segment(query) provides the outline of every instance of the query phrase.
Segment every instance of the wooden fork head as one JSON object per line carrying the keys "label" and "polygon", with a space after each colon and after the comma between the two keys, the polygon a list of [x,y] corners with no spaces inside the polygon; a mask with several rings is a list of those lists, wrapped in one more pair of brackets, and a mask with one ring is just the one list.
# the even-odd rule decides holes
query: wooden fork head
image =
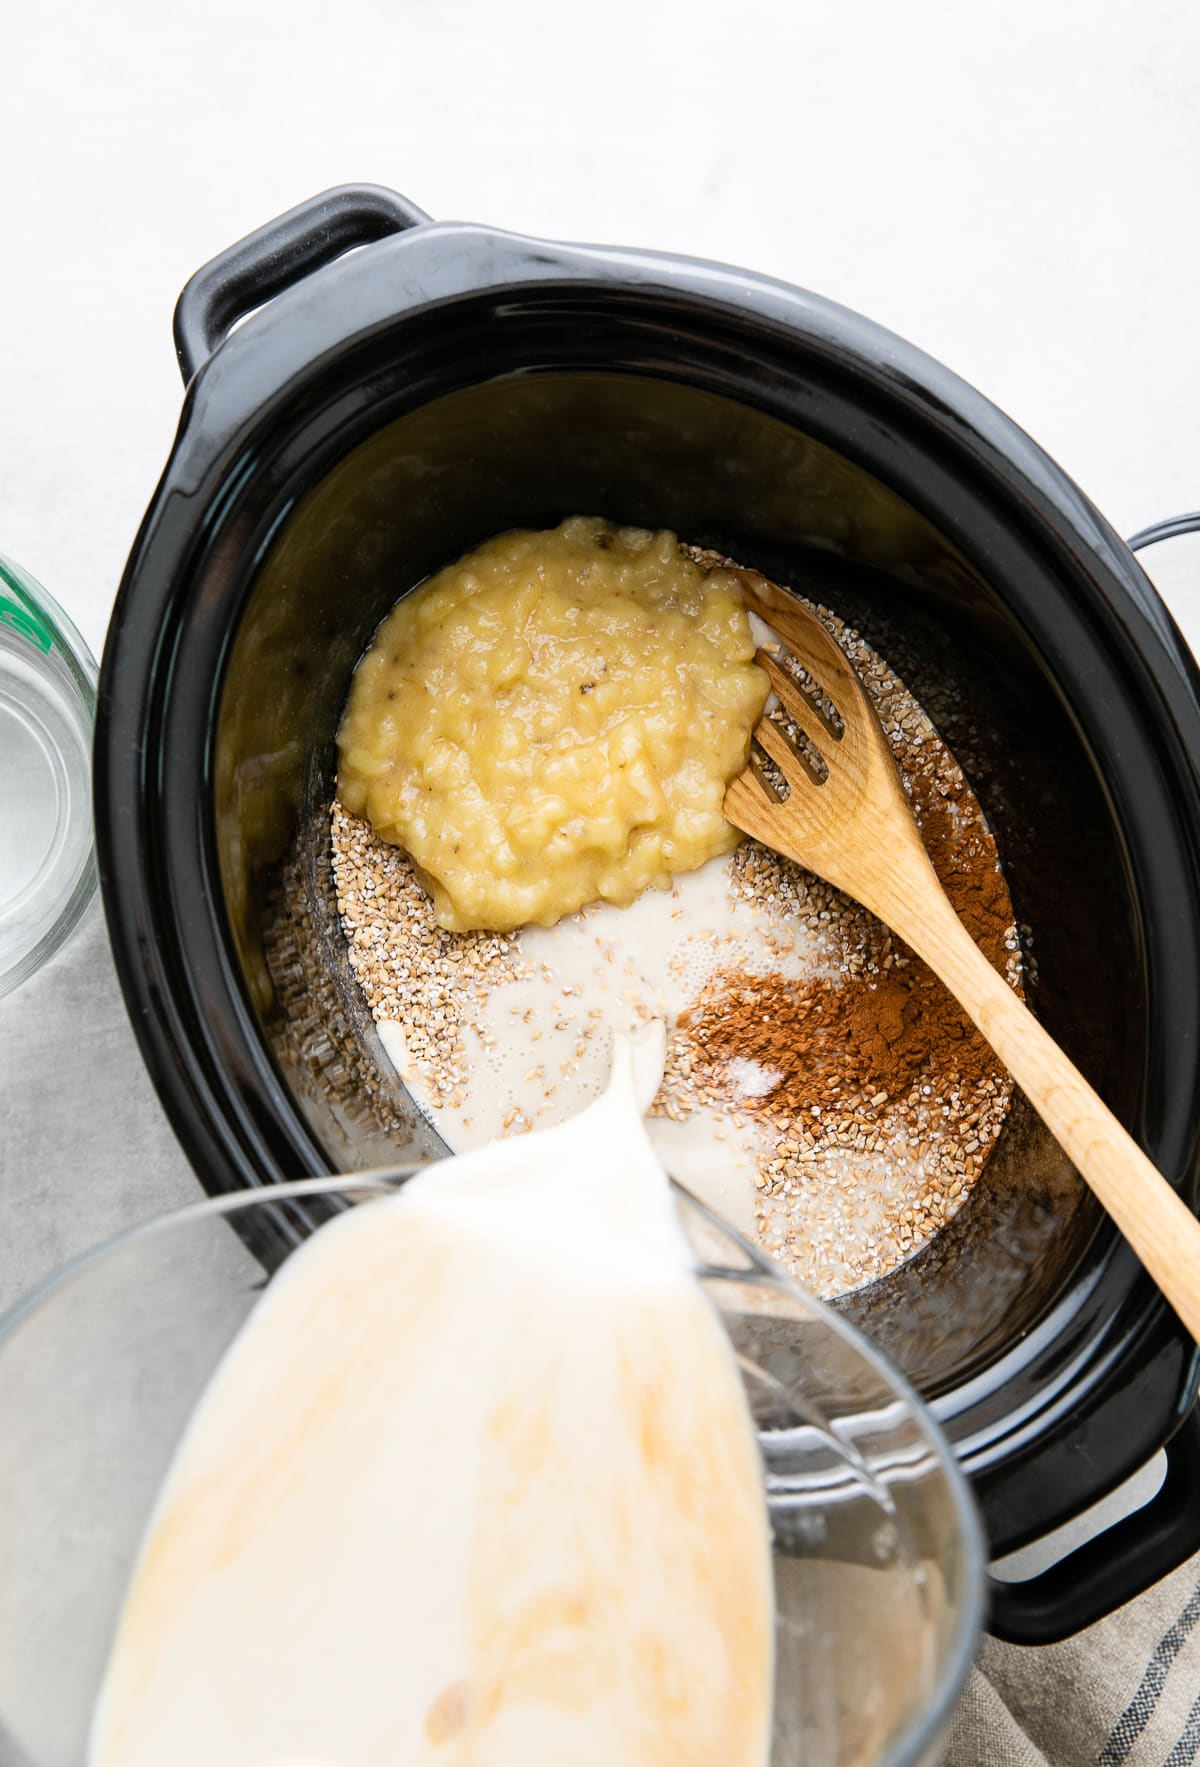
{"label": "wooden fork head", "polygon": [[[786,725],[766,713],[755,729],[749,766],[729,785],[724,802],[725,815],[737,828],[805,866],[866,905],[891,924],[892,893],[898,878],[924,886],[933,873],[884,732],[855,670],[821,620],[792,597],[752,572],[739,572],[746,607],[769,624],[818,692],[806,692],[782,656],[760,648],[755,658],[768,674]],[[799,731],[822,762],[816,769],[792,738]],[[782,796],[762,759],[765,754],[787,783]]]}

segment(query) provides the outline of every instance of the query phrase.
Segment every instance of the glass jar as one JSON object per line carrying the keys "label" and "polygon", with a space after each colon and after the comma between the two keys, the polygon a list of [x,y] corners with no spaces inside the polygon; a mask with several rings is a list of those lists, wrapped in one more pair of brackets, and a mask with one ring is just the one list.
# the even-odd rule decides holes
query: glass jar
{"label": "glass jar", "polygon": [[81,637],[53,599],[27,573],[0,556],[0,996],[19,985],[65,942],[83,913],[96,888],[90,791],[92,730],[95,715],[97,667]]}

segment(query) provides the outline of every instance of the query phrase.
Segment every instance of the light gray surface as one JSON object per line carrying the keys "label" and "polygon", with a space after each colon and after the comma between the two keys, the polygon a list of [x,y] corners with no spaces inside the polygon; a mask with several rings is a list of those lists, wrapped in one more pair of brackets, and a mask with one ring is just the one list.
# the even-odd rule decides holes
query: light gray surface
{"label": "light gray surface", "polygon": [[0,1002],[0,1311],[69,1257],[129,1225],[198,1197],[201,1190],[171,1131],[141,1063],[117,983],[102,916],[95,902],[69,945],[29,982]]}
{"label": "light gray surface", "polygon": [[[1200,11],[1191,0],[985,0],[964,9],[953,0],[865,0],[843,7],[715,0],[613,0],[604,10],[540,0],[342,0],[213,0],[199,13],[167,0],[34,7],[0,0],[0,239],[0,547],[38,574],[98,651],[126,553],[169,447],[182,397],[168,332],[172,305],[187,274],[240,234],[314,191],[347,178],[393,183],[432,212],[562,237],[644,243],[755,266],[846,301],[913,339],[981,387],[1053,452],[1124,532],[1200,502],[1200,235],[1190,220],[1200,179]],[[123,1011],[97,914],[46,972],[0,1004],[0,1307],[74,1250],[197,1192],[146,1079]],[[1200,632],[1200,575],[1164,566],[1164,586],[1182,624]]]}

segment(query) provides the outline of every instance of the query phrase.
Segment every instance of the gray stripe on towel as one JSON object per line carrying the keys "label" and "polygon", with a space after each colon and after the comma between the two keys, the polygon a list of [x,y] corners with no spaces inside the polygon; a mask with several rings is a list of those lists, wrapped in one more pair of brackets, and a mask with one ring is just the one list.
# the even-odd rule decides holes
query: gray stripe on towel
{"label": "gray stripe on towel", "polygon": [[[1097,1767],[1121,1767],[1128,1758],[1137,1739],[1150,1721],[1172,1665],[1200,1617],[1200,1583],[1182,1611],[1155,1648],[1136,1693],[1119,1720],[1097,1760]],[[1194,1745],[1190,1754],[1171,1757],[1171,1767],[1182,1767],[1193,1760],[1197,1749]],[[1183,1747],[1194,1720],[1200,1722],[1197,1708],[1193,1708],[1187,1728],[1176,1749]]]}
{"label": "gray stripe on towel", "polygon": [[1168,1757],[1164,1767],[1191,1767],[1200,1749],[1200,1696],[1197,1696],[1179,1740]]}

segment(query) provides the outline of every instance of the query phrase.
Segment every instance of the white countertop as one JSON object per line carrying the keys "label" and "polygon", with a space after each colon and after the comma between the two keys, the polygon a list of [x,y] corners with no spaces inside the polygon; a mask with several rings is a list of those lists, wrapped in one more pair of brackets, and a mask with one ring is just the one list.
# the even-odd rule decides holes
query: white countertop
{"label": "white countertop", "polygon": [[1200,171],[1200,10],[1192,0],[854,0],[837,7],[796,0],[611,0],[603,9],[547,0],[212,0],[198,11],[170,0],[18,7],[0,4],[4,104],[0,117],[0,546],[41,578],[98,648],[125,556],[170,444],[181,394],[169,331],[174,298],[193,269],[255,225],[327,185],[353,179],[393,184],[431,213],[557,237],[652,245],[743,264],[801,283],[866,313],[926,348],[985,391],[1053,453],[1124,533],[1200,501],[1200,239],[1194,218]]}
{"label": "white countertop", "polygon": [[[182,395],[169,332],[175,295],[194,268],[254,226],[319,189],[348,179],[394,184],[435,216],[474,219],[547,236],[651,245],[747,265],[809,286],[889,324],[976,383],[1052,452],[1124,533],[1200,503],[1200,235],[1194,220],[1200,177],[1200,10],[1192,0],[974,0],[860,0],[836,7],[772,0],[611,0],[603,10],[547,0],[214,0],[197,10],[171,0],[37,6],[0,3],[0,547],[42,579],[98,652],[125,557],[170,445]],[[0,1307],[72,1250],[196,1191],[133,1049],[97,914],[58,959],[0,1007]],[[1160,578],[1181,623],[1200,642],[1200,573]]]}

